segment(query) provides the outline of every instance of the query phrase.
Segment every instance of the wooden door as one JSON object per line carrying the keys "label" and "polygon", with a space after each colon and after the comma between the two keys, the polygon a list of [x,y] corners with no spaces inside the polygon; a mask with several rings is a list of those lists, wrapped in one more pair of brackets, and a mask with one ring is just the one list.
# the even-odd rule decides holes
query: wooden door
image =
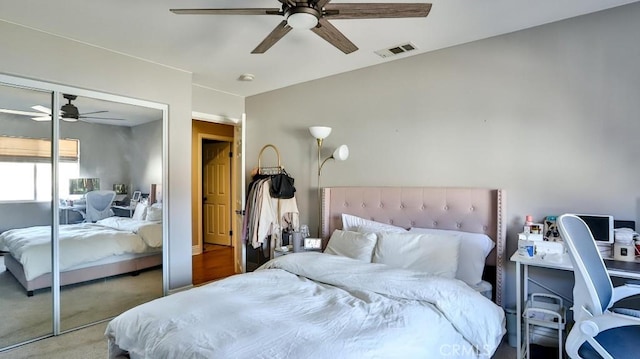
{"label": "wooden door", "polygon": [[231,217],[231,162],[230,151],[231,147],[229,142],[204,142],[203,147],[203,236],[204,243],[231,246],[231,241],[230,225]]}

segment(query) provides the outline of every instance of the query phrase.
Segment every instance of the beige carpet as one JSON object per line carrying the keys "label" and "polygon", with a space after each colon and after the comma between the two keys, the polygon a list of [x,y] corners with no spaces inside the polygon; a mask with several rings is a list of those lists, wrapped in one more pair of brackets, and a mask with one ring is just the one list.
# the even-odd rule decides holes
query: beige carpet
{"label": "beige carpet", "polygon": [[28,358],[33,359],[80,359],[107,358],[107,342],[104,333],[107,323],[101,323],[79,330],[67,333],[60,336],[45,339],[0,353],[0,359],[24,359]]}
{"label": "beige carpet", "polygon": [[[107,342],[103,334],[106,327],[106,323],[102,323],[56,337],[46,339],[33,343],[5,352],[0,352],[0,359],[21,359],[26,358],[41,359],[47,359],[51,358],[56,359],[79,359],[106,358],[108,353],[107,348]],[[510,347],[504,342],[498,349],[492,359],[512,359],[516,357],[516,353],[515,348]]]}
{"label": "beige carpet", "polygon": [[[61,330],[64,331],[115,316],[130,308],[158,297],[162,296],[162,270],[158,268],[141,272],[138,276],[124,275],[63,287],[61,291]],[[5,270],[3,259],[0,255],[0,310],[2,314],[0,321],[0,348],[5,347],[52,333],[52,297],[49,289],[36,291],[34,297],[27,297],[24,289],[11,274]]]}

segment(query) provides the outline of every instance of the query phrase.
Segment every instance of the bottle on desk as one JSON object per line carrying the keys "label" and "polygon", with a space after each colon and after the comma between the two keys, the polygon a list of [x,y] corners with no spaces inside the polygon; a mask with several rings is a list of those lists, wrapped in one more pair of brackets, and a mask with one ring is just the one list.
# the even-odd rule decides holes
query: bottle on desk
{"label": "bottle on desk", "polygon": [[543,241],[542,228],[542,224],[534,223],[531,215],[527,215],[525,218],[525,222],[523,228],[523,232],[518,234],[518,252],[520,256],[531,258],[535,255],[536,251],[536,241]]}

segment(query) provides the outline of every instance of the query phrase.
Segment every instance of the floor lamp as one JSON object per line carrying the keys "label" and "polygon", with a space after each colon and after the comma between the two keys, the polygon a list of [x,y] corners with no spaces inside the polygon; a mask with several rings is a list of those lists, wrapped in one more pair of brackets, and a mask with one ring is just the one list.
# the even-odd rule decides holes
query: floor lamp
{"label": "floor lamp", "polygon": [[318,196],[318,229],[317,234],[319,239],[321,234],[322,218],[322,197],[320,179],[321,181],[321,171],[324,165],[328,160],[332,159],[340,161],[343,161],[347,159],[349,155],[349,150],[347,145],[341,145],[334,151],[332,155],[322,160],[321,153],[323,140],[331,134],[331,127],[321,126],[313,126],[308,128],[311,134],[316,140],[317,144],[318,168],[317,172]]}

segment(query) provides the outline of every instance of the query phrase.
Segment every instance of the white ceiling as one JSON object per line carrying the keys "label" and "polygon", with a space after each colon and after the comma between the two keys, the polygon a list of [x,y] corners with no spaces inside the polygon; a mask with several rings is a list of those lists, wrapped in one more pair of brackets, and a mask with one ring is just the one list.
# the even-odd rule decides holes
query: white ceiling
{"label": "white ceiling", "polygon": [[[169,8],[277,8],[281,4],[276,0],[92,0],[66,0],[62,2],[46,0],[0,1],[0,19],[168,66],[192,72],[194,84],[242,96],[252,95],[315,79],[374,65],[397,59],[498,35],[638,1],[634,0],[433,0],[431,13],[426,18],[390,19],[334,20],[333,24],[360,49],[347,56],[309,30],[293,30],[264,54],[249,53],[284,19],[280,16],[178,15],[169,12]],[[417,51],[385,59],[376,55],[374,51],[395,46],[410,41],[418,47]],[[333,3],[359,2],[421,2],[417,0],[334,0]],[[238,77],[244,73],[255,74],[255,80],[251,82],[238,81]]]}

